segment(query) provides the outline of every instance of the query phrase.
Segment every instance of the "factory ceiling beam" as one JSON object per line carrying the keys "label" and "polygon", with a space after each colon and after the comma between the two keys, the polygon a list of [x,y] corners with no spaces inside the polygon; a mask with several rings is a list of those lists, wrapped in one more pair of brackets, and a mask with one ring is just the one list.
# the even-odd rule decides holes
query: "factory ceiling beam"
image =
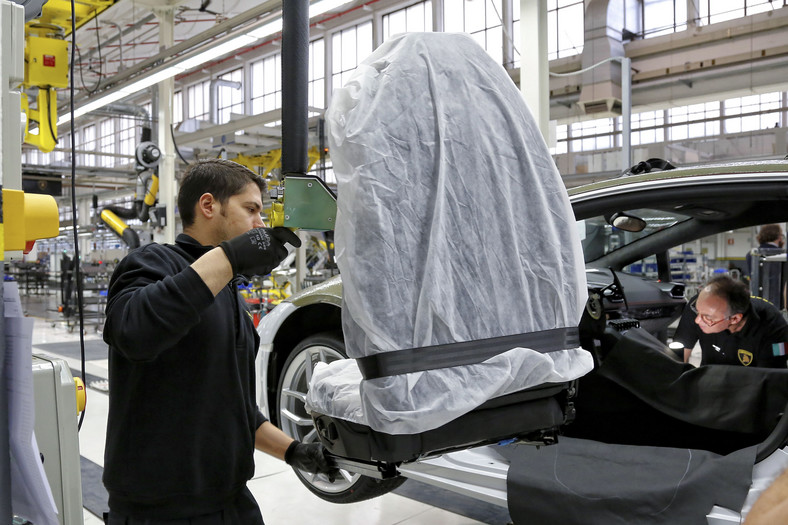
{"label": "factory ceiling beam", "polygon": [[[105,48],[116,41],[120,41],[120,45],[122,46],[122,36],[125,36],[137,30],[141,27],[150,22],[155,21],[156,18],[154,14],[150,14],[119,31],[117,34],[102,41],[101,45],[105,47]],[[97,53],[100,48],[96,47],[87,50],[82,53],[82,61],[87,61],[93,57]],[[111,18],[113,16],[108,11],[114,8],[110,7],[105,14],[105,18],[107,17]]]}
{"label": "factory ceiling beam", "polygon": [[215,37],[231,31],[238,27],[266,14],[275,14],[281,7],[282,0],[268,0],[238,15],[201,32],[193,37],[173,45],[169,48],[163,49],[157,54],[135,65],[115,74],[107,85],[110,86],[124,81],[181,53],[186,52],[209,41]]}
{"label": "factory ceiling beam", "polygon": [[[624,48],[626,56],[632,58],[632,104],[637,111],[662,109],[669,106],[731,97],[782,90],[788,70],[788,10],[783,9],[719,23],[711,27],[703,26],[691,31],[626,42]],[[550,118],[563,123],[585,117],[579,103],[583,83],[572,77],[550,78]],[[552,61],[551,68],[552,73],[566,73],[579,70],[583,65],[575,56]],[[519,82],[520,70],[511,70],[514,81]],[[589,113],[585,118],[601,118]]]}
{"label": "factory ceiling beam", "polygon": [[178,146],[184,146],[193,144],[216,137],[220,137],[224,135],[234,135],[236,131],[254,129],[255,133],[262,134],[272,137],[281,138],[281,128],[277,127],[265,127],[265,125],[282,119],[282,113],[281,109],[276,109],[264,113],[235,119],[227,123],[213,126],[207,127],[198,131],[187,133],[176,133],[175,138]]}
{"label": "factory ceiling beam", "polygon": [[[182,68],[186,70],[197,66],[189,64],[189,58],[197,57],[204,52],[214,50],[219,46],[227,43],[258,26],[263,27],[268,19],[277,15],[281,6],[281,0],[269,0],[247,11],[166,49],[136,65],[115,74],[105,83],[101,92],[90,94],[84,94],[75,98],[75,105],[83,107],[104,97],[114,95],[114,99],[105,103],[111,103],[148,86],[141,86],[137,89],[133,86],[142,80],[151,79],[149,86],[171,76],[176,76],[174,72],[167,70],[180,64],[188,64]],[[267,14],[272,15],[254,23],[243,31],[232,32],[232,30],[252,20],[262,17]],[[58,121],[58,125],[65,123],[68,115],[64,114]],[[158,75],[162,78],[150,78]]]}
{"label": "factory ceiling beam", "polygon": [[[132,169],[104,168],[100,167],[76,166],[76,172],[77,178],[104,177],[122,179],[112,183],[127,183],[131,185],[136,184],[136,177],[137,173]],[[71,166],[45,166],[26,163],[22,165],[22,176],[35,175],[49,175],[55,177],[62,177],[64,181],[71,179]]]}

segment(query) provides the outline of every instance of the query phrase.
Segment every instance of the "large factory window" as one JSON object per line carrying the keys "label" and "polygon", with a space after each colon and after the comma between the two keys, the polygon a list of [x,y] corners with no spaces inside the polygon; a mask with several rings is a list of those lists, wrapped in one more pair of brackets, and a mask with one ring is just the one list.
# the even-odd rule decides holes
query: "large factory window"
{"label": "large factory window", "polygon": [[699,22],[702,25],[706,25],[751,15],[762,12],[770,11],[777,8],[786,6],[786,0],[742,0],[722,2],[718,0],[695,0],[698,2]]}
{"label": "large factory window", "polygon": [[[656,111],[647,111],[640,113],[633,114],[631,117],[631,143],[633,146],[664,141],[664,111],[658,110]],[[619,125],[619,129],[622,129],[621,117],[618,117]]]}
{"label": "large factory window", "polygon": [[732,98],[724,101],[724,128],[726,133],[737,133],[776,127],[784,127],[783,117],[785,109],[783,102],[784,92],[774,92],[763,94]]}
{"label": "large factory window", "polygon": [[676,107],[668,110],[668,140],[680,140],[719,135],[720,131],[720,104],[717,100],[713,102],[702,103]]}
{"label": "large factory window", "polygon": [[176,91],[173,95],[172,119],[172,123],[176,125],[183,121],[183,91]]}
{"label": "large factory window", "polygon": [[[311,42],[309,46],[309,62],[308,85],[308,106],[322,109],[326,107],[325,94],[325,43],[322,38]],[[314,117],[315,113],[310,111],[309,115]]]}
{"label": "large factory window", "polygon": [[104,167],[112,167],[117,163],[116,150],[115,123],[114,118],[108,118],[99,121],[98,136],[98,144],[100,153],[106,154],[98,156],[98,165]]}
{"label": "large factory window", "polygon": [[433,28],[432,15],[432,6],[430,1],[424,1],[387,14],[382,17],[383,27],[383,41],[388,40],[391,36],[408,32],[431,32]]}
{"label": "large factory window", "polygon": [[372,22],[368,21],[332,34],[332,89],[343,86],[360,62],[373,51]]}
{"label": "large factory window", "polygon": [[643,36],[647,38],[671,33],[686,30],[687,26],[687,15],[686,0],[643,0],[642,17],[641,21],[644,34]]}
{"label": "large factory window", "polygon": [[273,110],[281,107],[281,92],[282,88],[281,75],[281,53],[278,53],[252,63],[250,67],[251,75],[251,106],[252,114],[258,114]]}
{"label": "large factory window", "polygon": [[[122,155],[134,156],[137,142],[136,132],[137,126],[136,118],[128,117],[121,117],[119,120],[118,132],[119,142],[119,153]],[[133,163],[133,158],[120,158],[118,164],[128,164]]]}
{"label": "large factory window", "polygon": [[[85,152],[89,152],[96,151],[97,147],[96,140],[96,127],[95,123],[87,126],[82,129],[82,140],[80,145],[76,148]],[[81,165],[92,167],[96,166],[95,155],[91,153],[83,153],[81,156]]]}
{"label": "large factory window", "polygon": [[210,81],[206,80],[197,84],[187,87],[187,118],[191,118],[201,120],[210,120],[209,110],[210,111],[209,103],[210,101]]}
{"label": "large factory window", "polygon": [[503,64],[502,6],[501,0],[444,0],[444,28],[446,32],[464,32],[470,34],[476,41],[483,48],[499,63]]}
{"label": "large factory window", "polygon": [[241,88],[237,89],[232,87],[222,86],[218,88],[218,98],[217,102],[218,118],[217,124],[221,124],[229,122],[232,113],[240,114],[244,114],[243,68],[239,68],[219,76],[220,79],[241,83]]}

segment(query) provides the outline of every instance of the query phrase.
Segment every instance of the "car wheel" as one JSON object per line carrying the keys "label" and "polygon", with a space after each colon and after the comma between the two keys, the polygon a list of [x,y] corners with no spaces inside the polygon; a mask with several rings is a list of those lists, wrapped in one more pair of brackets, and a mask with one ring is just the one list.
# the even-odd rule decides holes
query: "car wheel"
{"label": "car wheel", "polygon": [[[305,400],[314,365],[318,362],[330,362],[347,357],[341,331],[319,333],[306,338],[295,347],[286,360],[280,378],[278,391],[278,408],[280,427],[288,435],[303,442],[315,442],[318,438],[311,417],[305,407]],[[352,503],[380,496],[400,486],[406,479],[402,477],[385,480],[379,480],[340,469],[340,475],[332,484],[327,476],[294,469],[301,482],[311,491],[323,499],[335,503]]]}

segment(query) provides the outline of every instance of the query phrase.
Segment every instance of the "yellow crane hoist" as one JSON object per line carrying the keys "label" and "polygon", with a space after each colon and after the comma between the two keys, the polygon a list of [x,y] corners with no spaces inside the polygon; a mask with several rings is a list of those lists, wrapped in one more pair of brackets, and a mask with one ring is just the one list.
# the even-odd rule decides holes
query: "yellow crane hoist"
{"label": "yellow crane hoist", "polygon": [[[37,109],[30,109],[27,94],[22,93],[22,109],[26,115],[24,141],[39,148],[42,152],[51,152],[57,144],[57,97],[56,88],[68,88],[68,42],[61,39],[26,35],[25,52],[24,84],[25,88],[38,88],[37,103]],[[30,125],[33,121],[38,124],[38,133],[31,133]]]}
{"label": "yellow crane hoist", "polygon": [[[282,196],[274,200],[270,208],[265,209],[269,226],[286,226],[296,228],[323,230],[333,229],[333,221],[336,214],[335,196],[322,180],[310,175],[296,177],[292,176],[287,177],[284,182],[267,178],[269,190],[281,190]],[[281,148],[261,155],[251,156],[239,155],[232,160],[251,169],[262,168],[261,176],[265,177],[281,165]],[[314,146],[308,149],[308,172],[320,158],[320,150]]]}
{"label": "yellow crane hoist", "polygon": [[[40,15],[29,20],[25,26],[24,85],[26,89],[38,88],[35,107],[33,110],[26,94],[22,93],[22,109],[26,117],[25,126],[24,142],[35,146],[44,153],[52,152],[57,144],[57,88],[68,88],[69,57],[68,52],[69,42],[64,39],[71,33],[71,0],[47,0],[40,8]],[[76,28],[81,26],[115,3],[115,0],[77,0],[74,5]],[[32,123],[37,124],[37,131],[31,128]]]}
{"label": "yellow crane hoist", "polygon": [[[130,208],[118,206],[104,206],[100,213],[101,220],[132,249],[139,247],[140,243],[138,234],[125,223],[124,219],[138,219],[144,223],[149,220],[151,211],[157,201],[159,185],[158,168],[161,158],[161,152],[157,145],[150,141],[151,132],[150,128],[143,128],[143,141],[135,148],[136,168],[140,180],[135,195],[135,199]],[[147,171],[149,176],[144,177],[140,176]],[[97,202],[94,196],[94,207],[97,207]],[[141,195],[145,196],[141,199],[137,198]]]}

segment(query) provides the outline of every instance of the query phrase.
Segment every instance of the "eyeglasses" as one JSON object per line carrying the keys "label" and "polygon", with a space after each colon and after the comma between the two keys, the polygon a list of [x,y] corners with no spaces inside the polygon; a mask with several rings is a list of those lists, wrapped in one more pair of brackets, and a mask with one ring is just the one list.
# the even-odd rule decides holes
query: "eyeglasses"
{"label": "eyeglasses", "polygon": [[696,316],[700,316],[701,320],[708,326],[711,327],[721,322],[732,319],[730,315],[722,319],[716,320],[712,320],[708,315],[699,313],[696,306],[697,300],[697,296],[691,300],[691,301],[688,305],[691,310]]}

